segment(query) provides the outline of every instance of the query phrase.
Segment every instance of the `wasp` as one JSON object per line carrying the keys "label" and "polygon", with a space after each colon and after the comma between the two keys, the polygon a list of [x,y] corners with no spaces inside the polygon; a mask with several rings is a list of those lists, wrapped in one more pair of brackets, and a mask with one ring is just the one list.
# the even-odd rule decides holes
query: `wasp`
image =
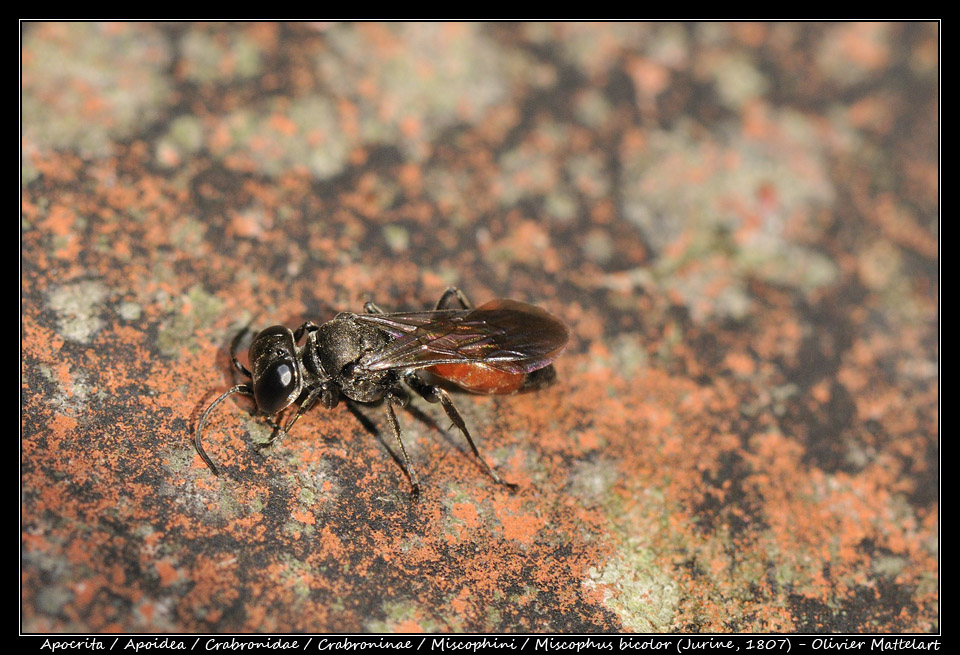
{"label": "wasp", "polygon": [[449,287],[432,311],[386,313],[371,301],[366,303],[362,314],[343,312],[320,326],[308,320],[294,330],[279,324],[260,331],[249,345],[250,370],[239,361],[236,352],[239,341],[249,330],[244,328],[231,342],[231,357],[234,367],[251,382],[235,385],[212,402],[201,415],[193,437],[197,452],[216,476],[220,472],[202,447],[201,434],[211,412],[232,394],[252,395],[259,413],[274,417],[296,403],[297,411],[282,425],[274,422],[275,430],[264,446],[270,446],[284,437],[304,413],[318,403],[328,410],[337,406],[341,398],[362,403],[382,401],[388,423],[398,445],[416,500],[421,486],[404,446],[395,408],[406,406],[410,398],[405,386],[429,403],[439,403],[448,417],[465,437],[479,463],[496,483],[512,489],[516,486],[503,480],[482,456],[447,390],[420,375],[425,372],[472,392],[484,394],[508,394],[538,388],[552,382],[556,375],[552,363],[565,347],[570,333],[560,320],[539,307],[513,300],[496,299],[475,308],[457,287]]}

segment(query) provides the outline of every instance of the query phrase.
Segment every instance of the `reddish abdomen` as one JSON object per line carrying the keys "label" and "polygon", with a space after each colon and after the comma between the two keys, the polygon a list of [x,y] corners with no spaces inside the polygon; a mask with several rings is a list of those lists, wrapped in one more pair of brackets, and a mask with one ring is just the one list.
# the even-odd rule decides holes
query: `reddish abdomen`
{"label": "reddish abdomen", "polygon": [[527,373],[512,373],[494,370],[481,364],[471,363],[463,364],[440,364],[426,368],[426,370],[465,389],[475,393],[490,394],[506,394],[518,391],[523,386]]}

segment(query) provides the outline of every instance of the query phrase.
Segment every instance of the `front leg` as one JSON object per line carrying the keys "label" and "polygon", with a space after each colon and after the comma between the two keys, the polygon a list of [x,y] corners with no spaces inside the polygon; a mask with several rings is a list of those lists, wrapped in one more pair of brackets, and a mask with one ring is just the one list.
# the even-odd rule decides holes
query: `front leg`
{"label": "front leg", "polygon": [[252,380],[253,375],[239,360],[237,353],[237,349],[240,341],[243,337],[251,331],[249,325],[247,325],[236,335],[231,342],[230,350],[230,354],[233,365],[239,372]]}
{"label": "front leg", "polygon": [[319,330],[319,326],[312,321],[306,321],[296,329],[294,333],[294,340],[297,344],[306,332],[312,334],[318,330]]}
{"label": "front leg", "polygon": [[453,402],[448,392],[439,386],[427,384],[414,372],[409,371],[404,376],[404,381],[423,398],[431,403],[440,403],[450,420],[457,426],[468,442],[474,454],[486,471],[495,482],[512,490],[516,489],[517,485],[504,481],[485,460],[479,451],[472,438],[462,417]]}
{"label": "front leg", "polygon": [[268,441],[260,445],[261,449],[270,447],[284,438],[303,414],[310,410],[315,403],[319,400],[324,407],[328,409],[335,407],[339,401],[339,392],[333,383],[325,380],[309,390],[308,394],[293,417],[282,428],[274,422],[275,431]]}
{"label": "front leg", "polygon": [[320,357],[321,347],[318,342],[317,331],[319,327],[309,321],[300,327],[308,332],[306,341],[300,352],[305,367],[310,374],[320,381],[313,383],[322,387],[321,404],[328,409],[335,407],[339,398],[339,393],[330,380],[330,376],[324,369]]}

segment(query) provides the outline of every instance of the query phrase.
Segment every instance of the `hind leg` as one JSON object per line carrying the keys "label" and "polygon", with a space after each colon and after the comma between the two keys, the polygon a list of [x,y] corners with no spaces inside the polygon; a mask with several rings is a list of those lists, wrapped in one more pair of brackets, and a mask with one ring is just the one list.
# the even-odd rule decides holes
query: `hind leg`
{"label": "hind leg", "polygon": [[416,373],[411,371],[404,375],[404,382],[424,399],[431,403],[440,403],[449,418],[465,437],[475,456],[488,474],[498,483],[512,490],[516,489],[517,485],[504,481],[486,461],[475,444],[469,431],[461,415],[454,404],[452,399],[447,391],[440,387],[428,384],[421,379]]}
{"label": "hind leg", "polygon": [[436,310],[449,309],[451,302],[455,300],[459,304],[461,309],[473,309],[473,305],[462,291],[458,287],[450,286],[442,295],[435,308]]}

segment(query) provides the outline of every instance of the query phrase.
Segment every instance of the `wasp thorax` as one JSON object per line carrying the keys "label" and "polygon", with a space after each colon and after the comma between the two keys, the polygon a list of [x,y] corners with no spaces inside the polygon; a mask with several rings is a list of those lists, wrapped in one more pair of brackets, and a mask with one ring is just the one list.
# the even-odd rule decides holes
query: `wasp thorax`
{"label": "wasp thorax", "polygon": [[319,357],[324,370],[330,375],[339,380],[347,380],[354,377],[359,361],[367,353],[384,347],[389,341],[388,337],[374,327],[358,323],[353,315],[340,315],[321,326],[318,332]]}
{"label": "wasp thorax", "polygon": [[370,402],[381,398],[385,390],[384,384],[389,375],[383,372],[371,372],[363,370],[359,363],[365,355],[383,348],[391,339],[376,327],[358,322],[353,314],[342,314],[321,326],[317,334],[318,353],[323,369],[333,378],[343,394],[350,399],[361,402]]}

